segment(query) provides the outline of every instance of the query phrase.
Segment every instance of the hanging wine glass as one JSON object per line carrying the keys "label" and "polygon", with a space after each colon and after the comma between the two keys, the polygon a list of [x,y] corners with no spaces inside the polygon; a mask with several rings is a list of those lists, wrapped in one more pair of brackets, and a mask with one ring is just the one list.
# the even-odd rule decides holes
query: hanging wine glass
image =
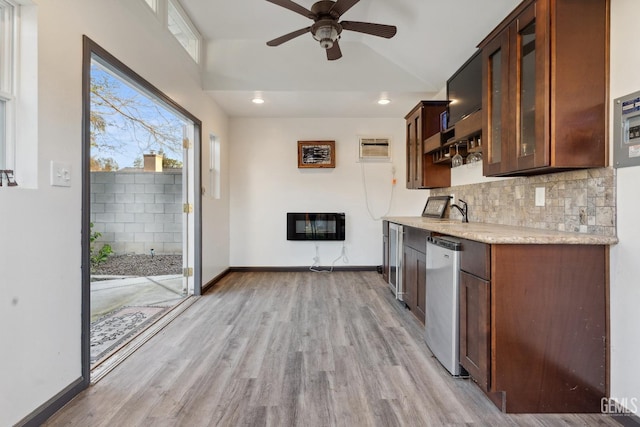
{"label": "hanging wine glass", "polygon": [[467,156],[466,161],[467,164],[477,163],[478,162],[482,162],[482,156],[480,151],[481,149],[481,145],[480,136],[475,137],[469,140],[469,150],[471,153]]}
{"label": "hanging wine glass", "polygon": [[459,154],[458,149],[458,144],[455,145],[456,150],[456,154],[453,156],[452,161],[452,168],[458,167],[462,165],[463,163],[463,157]]}
{"label": "hanging wine glass", "polygon": [[470,159],[471,155],[467,157],[467,163],[469,163],[474,162],[474,163],[478,162],[482,162],[482,156],[481,152],[476,152],[472,154],[473,158],[474,159]]}
{"label": "hanging wine glass", "polygon": [[467,156],[466,161],[466,163],[469,164],[476,162],[476,160],[475,153],[471,153]]}

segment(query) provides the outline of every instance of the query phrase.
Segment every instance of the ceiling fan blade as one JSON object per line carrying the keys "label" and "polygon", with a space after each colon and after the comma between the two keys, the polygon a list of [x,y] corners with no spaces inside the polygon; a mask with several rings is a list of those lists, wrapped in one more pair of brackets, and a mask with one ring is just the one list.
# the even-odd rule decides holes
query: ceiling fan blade
{"label": "ceiling fan blade", "polygon": [[302,15],[308,18],[313,19],[317,16],[314,13],[302,6],[290,0],[267,0],[267,1],[287,9]]}
{"label": "ceiling fan blade", "polygon": [[352,31],[359,32],[385,38],[391,38],[396,35],[397,30],[396,26],[363,22],[351,21],[343,21],[339,23],[341,24],[343,30],[347,30]]}
{"label": "ceiling fan blade", "polygon": [[330,48],[326,50],[327,58],[330,61],[339,59],[342,57],[342,53],[338,42],[337,40],[332,44],[334,45]]}
{"label": "ceiling fan blade", "polygon": [[272,47],[277,46],[308,32],[310,32],[311,28],[312,27],[307,27],[302,29],[301,29],[287,34],[267,42],[267,45]]}
{"label": "ceiling fan blade", "polygon": [[329,12],[333,16],[337,19],[360,1],[358,0],[338,0],[333,6]]}

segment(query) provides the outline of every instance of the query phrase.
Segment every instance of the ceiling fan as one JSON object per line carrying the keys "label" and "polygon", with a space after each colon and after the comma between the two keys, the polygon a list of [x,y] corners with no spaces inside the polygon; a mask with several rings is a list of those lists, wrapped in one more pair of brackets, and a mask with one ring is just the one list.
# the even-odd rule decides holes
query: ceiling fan
{"label": "ceiling fan", "polygon": [[313,20],[315,24],[287,34],[267,42],[267,46],[277,46],[308,32],[312,34],[315,40],[319,41],[321,47],[327,50],[327,60],[336,60],[342,57],[342,53],[338,41],[343,30],[354,31],[385,38],[392,38],[398,30],[395,26],[355,21],[338,21],[341,16],[360,1],[358,0],[322,0],[315,3],[309,10],[290,0],[267,0],[267,1],[290,10]]}

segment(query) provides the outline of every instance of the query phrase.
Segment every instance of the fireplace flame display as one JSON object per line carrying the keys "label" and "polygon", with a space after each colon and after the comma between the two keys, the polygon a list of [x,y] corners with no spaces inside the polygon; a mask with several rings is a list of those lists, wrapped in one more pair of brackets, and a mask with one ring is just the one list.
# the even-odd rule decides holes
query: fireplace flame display
{"label": "fireplace flame display", "polygon": [[345,241],[345,213],[287,213],[287,240],[322,241]]}

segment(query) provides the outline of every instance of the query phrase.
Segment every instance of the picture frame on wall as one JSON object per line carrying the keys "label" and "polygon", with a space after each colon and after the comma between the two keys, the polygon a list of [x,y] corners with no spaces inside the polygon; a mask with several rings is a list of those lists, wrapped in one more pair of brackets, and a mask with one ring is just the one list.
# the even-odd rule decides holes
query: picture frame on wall
{"label": "picture frame on wall", "polygon": [[298,141],[298,168],[335,168],[335,161],[336,157],[335,152],[335,141]]}

